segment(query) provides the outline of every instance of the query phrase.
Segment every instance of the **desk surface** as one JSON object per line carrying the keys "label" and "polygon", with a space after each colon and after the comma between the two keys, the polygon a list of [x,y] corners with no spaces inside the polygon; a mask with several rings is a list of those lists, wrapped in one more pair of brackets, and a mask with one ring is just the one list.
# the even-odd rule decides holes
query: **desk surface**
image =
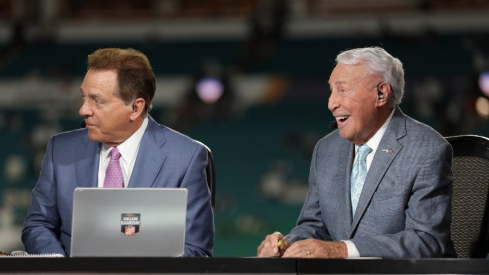
{"label": "desk surface", "polygon": [[11,273],[20,274],[25,273],[64,274],[75,273],[79,274],[90,273],[124,273],[128,274],[147,273],[176,274],[291,274],[299,275],[330,274],[489,274],[489,260],[481,259],[433,259],[369,260],[365,259],[345,260],[297,259],[257,258],[15,258],[0,258],[0,272],[5,273]]}

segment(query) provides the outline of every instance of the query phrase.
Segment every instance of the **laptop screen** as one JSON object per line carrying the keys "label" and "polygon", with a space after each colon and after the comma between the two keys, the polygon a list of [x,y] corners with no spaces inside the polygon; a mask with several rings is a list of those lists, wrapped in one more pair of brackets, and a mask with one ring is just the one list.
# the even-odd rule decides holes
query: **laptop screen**
{"label": "laptop screen", "polygon": [[71,246],[71,257],[180,257],[184,251],[187,198],[187,189],[183,188],[75,188],[74,195]]}

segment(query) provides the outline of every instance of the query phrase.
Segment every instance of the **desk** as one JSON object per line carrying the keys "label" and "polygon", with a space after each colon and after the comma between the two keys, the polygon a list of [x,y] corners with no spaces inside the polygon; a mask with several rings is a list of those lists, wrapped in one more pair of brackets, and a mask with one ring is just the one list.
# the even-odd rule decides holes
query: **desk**
{"label": "desk", "polygon": [[361,259],[351,260],[288,259],[250,258],[120,258],[0,258],[0,273],[5,274],[33,274],[37,273],[50,274],[92,274],[96,273],[105,274],[201,274],[209,275],[214,274],[240,274],[307,275],[330,274],[489,274],[489,260],[481,259],[450,259],[390,260],[366,260]]}
{"label": "desk", "polygon": [[353,259],[343,260],[326,260],[314,259],[304,260],[300,259],[298,262],[298,274],[303,275],[336,274],[489,274],[489,260],[483,259],[408,259],[386,260]]}

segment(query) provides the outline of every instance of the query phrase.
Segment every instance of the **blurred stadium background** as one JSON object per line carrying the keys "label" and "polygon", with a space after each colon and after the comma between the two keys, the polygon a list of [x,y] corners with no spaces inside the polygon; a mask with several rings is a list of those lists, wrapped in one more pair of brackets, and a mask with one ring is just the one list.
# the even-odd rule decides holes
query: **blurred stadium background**
{"label": "blurred stadium background", "polygon": [[217,172],[217,194],[215,214],[216,234],[215,257],[253,256],[264,235],[276,231],[288,232],[294,225],[307,191],[307,179],[311,154],[317,140],[331,131],[328,125],[333,119],[327,108],[329,89],[327,82],[336,54],[345,49],[367,46],[381,46],[404,63],[406,74],[406,93],[401,107],[405,113],[430,125],[444,135],[473,134],[489,136],[489,1],[479,0],[223,0],[0,0],[0,251],[24,250],[20,238],[23,219],[30,201],[30,193],[36,182],[47,142],[51,135],[79,127],[80,87],[85,72],[87,55],[101,47],[131,47],[142,51],[149,57],[157,77],[157,92],[151,114],[156,120],[207,144],[213,150]]}

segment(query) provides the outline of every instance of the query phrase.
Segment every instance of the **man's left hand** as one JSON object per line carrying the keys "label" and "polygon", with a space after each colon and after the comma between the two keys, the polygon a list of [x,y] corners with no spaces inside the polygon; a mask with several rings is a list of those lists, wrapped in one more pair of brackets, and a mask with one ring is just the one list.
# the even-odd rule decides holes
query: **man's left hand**
{"label": "man's left hand", "polygon": [[284,258],[288,257],[289,258],[347,258],[348,254],[347,247],[344,242],[339,242],[323,241],[315,239],[308,239],[306,240],[298,241],[294,243],[287,249],[282,257]]}

